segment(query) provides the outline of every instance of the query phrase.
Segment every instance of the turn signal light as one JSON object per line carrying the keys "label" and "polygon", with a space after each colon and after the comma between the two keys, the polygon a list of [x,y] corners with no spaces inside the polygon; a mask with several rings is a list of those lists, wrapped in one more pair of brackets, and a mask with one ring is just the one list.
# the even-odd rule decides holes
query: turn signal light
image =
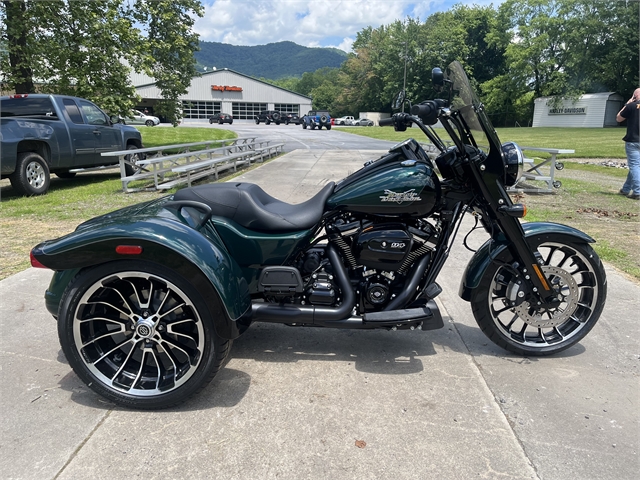
{"label": "turn signal light", "polygon": [[498,211],[502,212],[510,216],[519,218],[523,218],[527,213],[527,209],[525,205],[521,204],[514,204],[510,206],[505,205],[498,208]]}
{"label": "turn signal light", "polygon": [[141,254],[143,250],[141,246],[129,245],[120,245],[116,247],[116,253],[123,255],[137,255]]}

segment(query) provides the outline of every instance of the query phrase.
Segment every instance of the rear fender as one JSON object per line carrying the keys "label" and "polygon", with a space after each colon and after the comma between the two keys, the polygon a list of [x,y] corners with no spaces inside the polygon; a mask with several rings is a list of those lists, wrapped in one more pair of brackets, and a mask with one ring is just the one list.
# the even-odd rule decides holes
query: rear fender
{"label": "rear fender", "polygon": [[[491,239],[484,243],[472,258],[466,268],[462,278],[459,291],[459,295],[463,300],[470,301],[472,291],[479,286],[486,270],[492,262],[502,254],[508,248],[508,242],[502,235],[500,239]],[[594,239],[585,233],[570,226],[548,222],[533,222],[521,224],[527,239],[542,237],[549,234],[563,234],[574,238],[577,243],[595,243]]]}
{"label": "rear fender", "polygon": [[[251,303],[248,286],[237,263],[228,254],[221,242],[204,236],[199,232],[181,223],[160,218],[151,218],[129,224],[113,223],[88,227],[56,240],[45,242],[34,248],[32,252],[36,259],[47,267],[57,271],[45,296],[48,309],[55,317],[66,286],[82,269],[113,261],[132,260],[148,261],[176,271],[197,289],[213,312],[213,294],[218,294],[227,313],[227,318],[214,318],[216,331],[221,337],[229,339],[236,338],[250,325]],[[142,247],[142,253],[134,255],[125,255],[115,252],[118,245],[129,245]]]}

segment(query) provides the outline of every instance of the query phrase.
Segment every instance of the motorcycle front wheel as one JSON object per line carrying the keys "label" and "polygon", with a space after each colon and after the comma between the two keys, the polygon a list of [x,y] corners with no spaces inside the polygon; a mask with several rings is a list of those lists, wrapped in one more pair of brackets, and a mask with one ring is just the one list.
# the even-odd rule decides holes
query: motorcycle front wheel
{"label": "motorcycle front wheel", "polygon": [[63,297],[58,318],[58,332],[62,349],[70,365],[83,382],[97,393],[117,404],[128,408],[149,409],[167,408],[179,404],[206,386],[223,366],[231,344],[216,335],[212,315],[226,315],[221,307],[210,312],[197,290],[177,273],[151,263],[136,261],[110,263],[86,270],[75,278],[68,286]]}
{"label": "motorcycle front wheel", "polygon": [[585,337],[598,321],[606,299],[606,276],[603,265],[596,253],[588,244],[575,242],[574,238],[561,234],[529,239],[530,246],[537,251],[540,266],[561,303],[552,309],[542,309],[521,299],[528,296],[522,281],[522,275],[511,267],[514,261],[507,249],[487,268],[478,288],[474,290],[471,296],[472,311],[478,324],[487,337],[502,348],[521,355],[534,356],[550,355],[567,349]]}

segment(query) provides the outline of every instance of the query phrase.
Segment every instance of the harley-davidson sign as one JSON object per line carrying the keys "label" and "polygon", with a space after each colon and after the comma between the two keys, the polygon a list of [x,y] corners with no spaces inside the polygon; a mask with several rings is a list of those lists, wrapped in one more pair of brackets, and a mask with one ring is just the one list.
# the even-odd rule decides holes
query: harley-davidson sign
{"label": "harley-davidson sign", "polygon": [[211,89],[215,91],[230,91],[241,92],[243,91],[242,87],[234,86],[215,85],[211,85]]}
{"label": "harley-davidson sign", "polygon": [[585,115],[587,112],[587,107],[561,107],[559,108],[550,108],[548,114],[551,115]]}

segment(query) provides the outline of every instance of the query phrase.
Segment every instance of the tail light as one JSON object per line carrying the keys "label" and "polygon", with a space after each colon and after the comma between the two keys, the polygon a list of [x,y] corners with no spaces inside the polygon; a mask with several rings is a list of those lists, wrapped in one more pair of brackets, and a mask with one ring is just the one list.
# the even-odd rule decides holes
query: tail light
{"label": "tail light", "polygon": [[30,250],[30,262],[33,268],[42,268],[46,269],[48,268],[39,261],[36,258],[32,250],[31,252]]}

